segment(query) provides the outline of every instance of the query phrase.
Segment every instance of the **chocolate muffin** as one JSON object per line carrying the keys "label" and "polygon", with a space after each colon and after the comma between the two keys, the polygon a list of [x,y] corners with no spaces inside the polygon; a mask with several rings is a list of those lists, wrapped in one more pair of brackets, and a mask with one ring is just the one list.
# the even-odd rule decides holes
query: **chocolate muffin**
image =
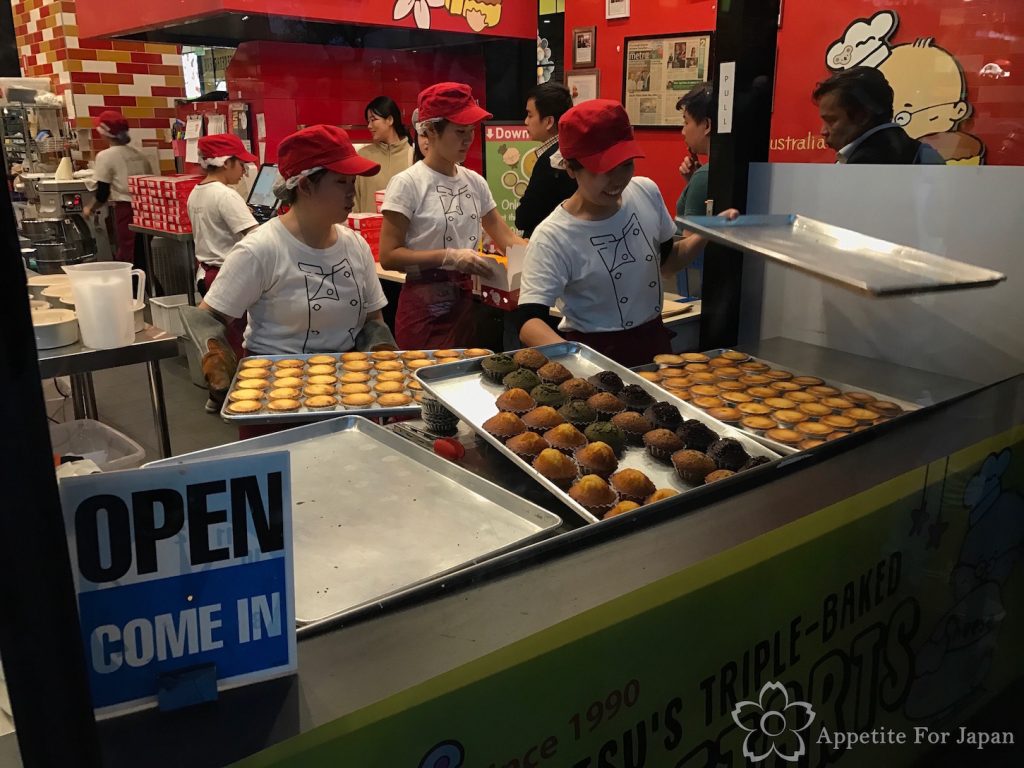
{"label": "chocolate muffin", "polygon": [[707,453],[708,457],[713,460],[719,469],[728,469],[736,472],[748,461],[750,457],[738,441],[731,438],[721,438],[709,446]]}
{"label": "chocolate muffin", "polygon": [[596,412],[598,421],[608,421],[612,416],[625,410],[626,406],[619,398],[608,392],[600,392],[587,399],[586,404]]}
{"label": "chocolate muffin", "polygon": [[619,399],[623,402],[628,409],[640,413],[655,402],[654,398],[642,386],[631,384],[625,386],[619,395]]}
{"label": "chocolate muffin", "polygon": [[543,383],[530,390],[530,394],[539,405],[548,406],[555,408],[559,408],[566,402],[567,398],[559,389],[557,385],[545,383]]}
{"label": "chocolate muffin", "polygon": [[526,461],[531,462],[542,452],[550,447],[545,439],[540,435],[534,432],[528,431],[513,437],[506,442],[506,447],[511,450]]}
{"label": "chocolate muffin", "polygon": [[499,410],[514,413],[520,416],[534,409],[537,405],[534,399],[523,389],[515,388],[507,391],[497,398],[496,405]]}
{"label": "chocolate muffin", "polygon": [[618,460],[612,447],[604,442],[592,442],[574,451],[574,456],[582,474],[594,474],[606,479],[618,468]]}
{"label": "chocolate muffin", "polygon": [[588,380],[598,391],[611,393],[617,395],[624,387],[622,380],[616,373],[608,371],[604,371],[591,376]]}
{"label": "chocolate muffin", "polygon": [[549,406],[540,406],[528,412],[522,416],[523,422],[530,431],[540,434],[561,424],[565,423],[565,419],[553,408]]}
{"label": "chocolate muffin", "polygon": [[611,475],[609,481],[612,488],[619,494],[620,498],[641,503],[656,490],[655,484],[641,471],[631,468],[625,468]]}
{"label": "chocolate muffin", "polygon": [[656,429],[660,429],[673,430],[677,429],[683,420],[681,415],[677,407],[667,402],[658,402],[648,407],[644,412],[644,416],[653,423]]}
{"label": "chocolate muffin", "polygon": [[573,377],[572,373],[562,364],[555,362],[549,362],[538,369],[537,374],[543,382],[557,385],[565,382]]}
{"label": "chocolate muffin", "polygon": [[602,517],[619,501],[617,496],[604,479],[596,475],[588,474],[573,484],[569,491],[570,497],[597,517]]}
{"label": "chocolate muffin", "polygon": [[704,478],[716,469],[716,463],[702,452],[688,449],[682,449],[672,453],[671,460],[677,473],[683,481],[695,485],[703,484]]}
{"label": "chocolate muffin", "polygon": [[596,422],[587,426],[584,431],[585,436],[592,442],[601,442],[610,446],[617,455],[621,455],[625,448],[626,442],[626,437],[623,431],[617,426],[609,422]]}
{"label": "chocolate muffin", "polygon": [[706,452],[709,446],[718,439],[717,433],[702,422],[694,418],[683,422],[676,430],[676,434],[684,444],[685,448],[702,452]]}
{"label": "chocolate muffin", "polygon": [[572,378],[559,385],[559,389],[570,399],[585,400],[594,395],[597,391],[593,386],[584,379],[580,378]]}
{"label": "chocolate muffin", "polygon": [[481,364],[484,376],[489,380],[495,383],[501,383],[504,377],[519,367],[514,361],[511,356],[504,354],[495,354],[484,359]]}
{"label": "chocolate muffin", "polygon": [[503,385],[508,389],[518,388],[529,391],[541,383],[539,377],[531,370],[527,368],[520,368],[505,376],[502,380]]}
{"label": "chocolate muffin", "polygon": [[684,448],[682,441],[674,432],[668,429],[658,428],[646,433],[643,437],[644,444],[650,454],[659,461],[669,462],[673,453]]}
{"label": "chocolate muffin", "polygon": [[597,421],[598,417],[597,412],[584,401],[576,400],[570,400],[559,409],[559,414],[569,422],[580,429],[582,429],[587,425]]}
{"label": "chocolate muffin", "polygon": [[741,472],[759,466],[770,463],[771,459],[763,456],[751,456],[744,464],[741,468]]}
{"label": "chocolate muffin", "polygon": [[514,362],[521,367],[526,368],[532,371],[536,371],[549,362],[546,356],[534,349],[527,349],[518,350],[513,356]]}
{"label": "chocolate muffin", "polygon": [[565,454],[555,449],[547,448],[540,453],[532,463],[533,468],[540,474],[550,480],[563,489],[568,489],[578,475],[578,467],[573,459]]}
{"label": "chocolate muffin", "polygon": [[645,417],[638,413],[630,411],[625,411],[612,417],[611,424],[621,429],[628,443],[634,445],[639,446],[643,445],[643,435],[648,432],[654,429],[654,425]]}

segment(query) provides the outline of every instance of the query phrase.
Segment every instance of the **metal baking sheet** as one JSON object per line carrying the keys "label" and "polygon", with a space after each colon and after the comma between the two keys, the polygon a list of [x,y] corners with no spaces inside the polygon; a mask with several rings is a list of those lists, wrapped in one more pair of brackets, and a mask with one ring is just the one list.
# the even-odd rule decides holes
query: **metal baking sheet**
{"label": "metal baking sheet", "polygon": [[562,518],[359,416],[344,417],[155,462],[146,466],[163,466],[284,449],[290,453],[297,623],[301,626],[341,616],[439,576],[448,574],[553,534],[562,523]]}
{"label": "metal baking sheet", "polygon": [[994,285],[1006,279],[1004,274],[838,227],[803,216],[789,215],[741,216],[731,222],[719,217],[685,217],[679,220],[684,227],[725,245],[752,252],[842,286],[875,297],[905,295]]}
{"label": "metal baking sheet", "polygon": [[[794,377],[805,376],[815,376],[825,381],[825,385],[834,387],[844,392],[862,392],[873,396],[882,401],[888,401],[900,406],[905,411],[912,411],[920,409],[919,405],[884,394],[867,388],[850,385],[835,379],[829,378],[819,373],[800,370],[768,360],[762,357],[751,356],[749,360],[760,362],[774,369],[789,371]],[[761,433],[747,429],[741,424],[735,424],[734,428],[748,435],[782,455],[789,455],[801,452],[799,448],[778,442],[766,437]],[[713,359],[721,355],[727,349],[721,348],[704,352],[707,356]],[[652,364],[636,369],[655,371],[659,369],[658,364]],[[785,398],[785,393],[780,393],[779,397]],[[691,403],[695,409],[699,407]]]}
{"label": "metal baking sheet", "polygon": [[[482,424],[498,412],[494,402],[504,390],[502,386],[486,380],[482,375],[482,357],[422,369],[416,374],[429,392],[474,429],[482,437],[587,521],[594,522],[600,521],[554,483],[544,477],[502,443],[483,429]],[[587,378],[602,371],[614,371],[627,383],[641,386],[659,401],[666,401],[678,407],[684,418],[701,420],[723,437],[732,437],[739,441],[750,455],[777,459],[779,455],[744,433],[711,418],[708,414],[638,376],[633,372],[582,344],[565,342],[535,348],[551,360],[561,363],[577,377]],[[620,460],[619,468],[635,468],[645,473],[658,488],[672,488],[682,493],[694,487],[681,479],[670,464],[657,461],[643,447],[629,446]]]}
{"label": "metal baking sheet", "polygon": [[[255,414],[236,414],[228,411],[229,399],[225,398],[220,414],[224,421],[247,425],[261,425],[299,423],[306,423],[336,418],[342,415],[361,415],[373,418],[381,418],[393,416],[417,416],[420,411],[420,404],[413,402],[406,406],[392,407],[382,407],[375,402],[369,406],[347,406],[340,402],[341,396],[337,395],[339,402],[335,408],[323,409],[307,409],[304,404],[296,411],[280,413],[271,412],[265,409]],[[249,358],[257,358],[275,361],[287,359],[307,360],[325,354],[339,359],[342,353],[311,353],[291,355],[250,355]],[[240,364],[228,391],[234,391],[238,382],[238,372],[243,369]],[[377,370],[365,371],[371,378],[369,385],[372,389],[376,381]],[[339,380],[344,373],[342,361],[336,362],[336,374]],[[417,395],[416,391],[405,389],[403,393],[413,398]],[[433,360],[433,354],[438,350],[424,350]],[[408,378],[412,378],[412,370],[404,369]],[[461,349],[456,351],[465,352]]]}

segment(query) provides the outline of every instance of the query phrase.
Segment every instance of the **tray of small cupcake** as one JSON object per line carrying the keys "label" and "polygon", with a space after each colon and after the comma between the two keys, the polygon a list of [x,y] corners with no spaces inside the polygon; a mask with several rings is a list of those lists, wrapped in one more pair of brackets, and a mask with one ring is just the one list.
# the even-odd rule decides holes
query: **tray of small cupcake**
{"label": "tray of small cupcake", "polygon": [[460,361],[416,371],[416,376],[428,393],[588,522],[599,522],[777,459],[780,455],[748,435],[712,419],[705,413],[582,344],[568,342]]}
{"label": "tray of small cupcake", "polygon": [[651,364],[638,371],[639,376],[699,408],[718,421],[734,426],[779,452],[789,454],[810,449],[881,423],[920,406],[839,382],[801,373],[736,350],[718,349],[711,352],[657,355]]}
{"label": "tray of small cupcake", "polygon": [[491,355],[491,351],[484,349],[448,349],[446,350],[351,352],[332,354],[248,356],[241,360],[221,409],[223,420],[253,425],[281,423],[309,422],[344,415],[362,415],[373,417],[417,414],[426,397],[421,384],[414,375],[417,370],[447,362],[480,358]]}

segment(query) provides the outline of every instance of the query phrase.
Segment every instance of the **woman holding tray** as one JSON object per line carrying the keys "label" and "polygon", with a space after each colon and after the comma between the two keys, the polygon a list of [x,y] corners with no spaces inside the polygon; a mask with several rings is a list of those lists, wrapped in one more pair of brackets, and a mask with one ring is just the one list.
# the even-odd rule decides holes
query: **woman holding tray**
{"label": "woman holding tray", "polygon": [[461,166],[475,137],[476,125],[492,116],[477,104],[468,85],[457,83],[441,83],[425,89],[418,98],[416,133],[427,138],[426,158],[394,177],[387,187],[383,209],[384,221],[381,236],[380,260],[382,268],[402,270],[408,275],[399,297],[395,326],[396,336],[402,349],[426,349],[473,346],[475,341],[474,303],[472,296],[472,277],[489,275],[496,262],[482,255],[482,238],[486,231],[502,254],[510,246],[521,241],[502,219],[485,180],[478,174]]}
{"label": "woman holding tray", "polygon": [[[676,228],[657,186],[650,179],[634,176],[634,160],[643,156],[624,108],[617,101],[590,100],[568,110],[559,123],[560,150],[569,175],[578,182],[578,190],[537,227],[527,250],[517,314],[520,338],[527,347],[569,340],[581,342],[629,367],[650,362],[656,354],[671,352],[671,332],[664,326],[661,315],[663,302],[662,275],[672,276],[700,254],[705,239],[694,234],[673,243]],[[564,316],[557,333],[545,321],[550,308],[558,304]],[[722,214],[731,219],[739,215],[734,209]]]}
{"label": "woman holding tray", "polygon": [[[356,176],[377,174],[380,165],[358,156],[345,130],[332,126],[316,124],[284,138],[277,155],[281,177],[274,192],[291,208],[253,232],[228,252],[217,278],[197,310],[182,314],[190,335],[205,353],[202,365],[211,391],[223,397],[235,372],[237,354],[282,355],[395,348],[394,338],[382,318],[381,310],[387,303],[376,274],[374,261],[367,243],[353,231],[341,225],[353,208]],[[230,350],[222,334],[223,325],[248,315],[243,350]]]}

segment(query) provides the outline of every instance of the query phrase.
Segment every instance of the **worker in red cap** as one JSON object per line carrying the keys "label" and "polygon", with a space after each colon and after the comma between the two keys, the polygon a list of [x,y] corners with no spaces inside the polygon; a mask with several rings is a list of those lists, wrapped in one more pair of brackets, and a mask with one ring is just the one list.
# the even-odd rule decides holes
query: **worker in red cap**
{"label": "worker in red cap", "polygon": [[[559,124],[559,144],[564,166],[578,184],[577,191],[536,228],[527,251],[517,314],[521,341],[528,347],[567,340],[582,342],[628,367],[649,363],[656,354],[670,353],[672,335],[662,322],[663,291],[662,274],[668,280],[700,253],[705,241],[696,234],[673,243],[676,228],[656,183],[647,178],[634,176],[634,159],[644,157],[622,104],[608,100],[591,100],[577,105],[564,114]],[[544,320],[557,302],[564,316],[556,333]],[[734,219],[738,212],[731,210],[722,215]]]}
{"label": "worker in red cap", "polygon": [[[258,223],[235,187],[247,174],[247,163],[257,163],[256,157],[246,150],[240,139],[233,134],[217,134],[201,137],[198,141],[198,160],[206,178],[190,192],[187,204],[194,242],[197,265],[196,283],[200,294],[205,296],[216,278],[227,254],[244,236],[257,227]],[[233,349],[241,349],[245,325],[244,317],[229,323],[227,331],[228,340]],[[219,410],[219,403],[211,397],[206,404],[207,412],[214,413]]]}
{"label": "worker in red cap", "polygon": [[380,263],[386,269],[397,269],[406,273],[396,313],[396,337],[402,349],[482,346],[477,335],[472,288],[472,275],[489,275],[495,263],[482,255],[484,233],[488,234],[501,253],[520,240],[500,216],[486,181],[477,173],[462,166],[474,140],[477,124],[492,116],[476,103],[469,86],[458,83],[439,83],[419,93],[416,132],[427,139],[424,159],[393,178],[387,188],[383,206],[384,222],[381,236]]}
{"label": "worker in red cap", "polygon": [[343,224],[354,206],[356,177],[376,174],[381,166],[358,155],[344,129],[316,124],[285,137],[278,149],[279,178],[274,190],[290,210],[257,228],[229,251],[217,277],[197,311],[182,313],[190,336],[204,352],[204,370],[214,399],[224,396],[237,363],[219,327],[203,320],[212,317],[225,325],[233,319],[248,317],[243,354],[274,355],[337,353],[353,350],[395,349],[394,338],[382,319],[381,309],[387,305],[367,242]]}
{"label": "worker in red cap", "polygon": [[132,200],[128,187],[128,176],[147,175],[157,172],[151,166],[149,160],[138,150],[130,145],[130,136],[128,122],[120,112],[109,110],[101,113],[96,119],[96,132],[111,145],[97,154],[94,164],[94,179],[97,183],[95,204],[88,206],[82,211],[87,217],[109,202],[112,212],[116,234],[116,251],[114,255],[118,261],[133,263],[137,268],[144,269],[144,255],[136,236],[129,228],[133,218]]}

